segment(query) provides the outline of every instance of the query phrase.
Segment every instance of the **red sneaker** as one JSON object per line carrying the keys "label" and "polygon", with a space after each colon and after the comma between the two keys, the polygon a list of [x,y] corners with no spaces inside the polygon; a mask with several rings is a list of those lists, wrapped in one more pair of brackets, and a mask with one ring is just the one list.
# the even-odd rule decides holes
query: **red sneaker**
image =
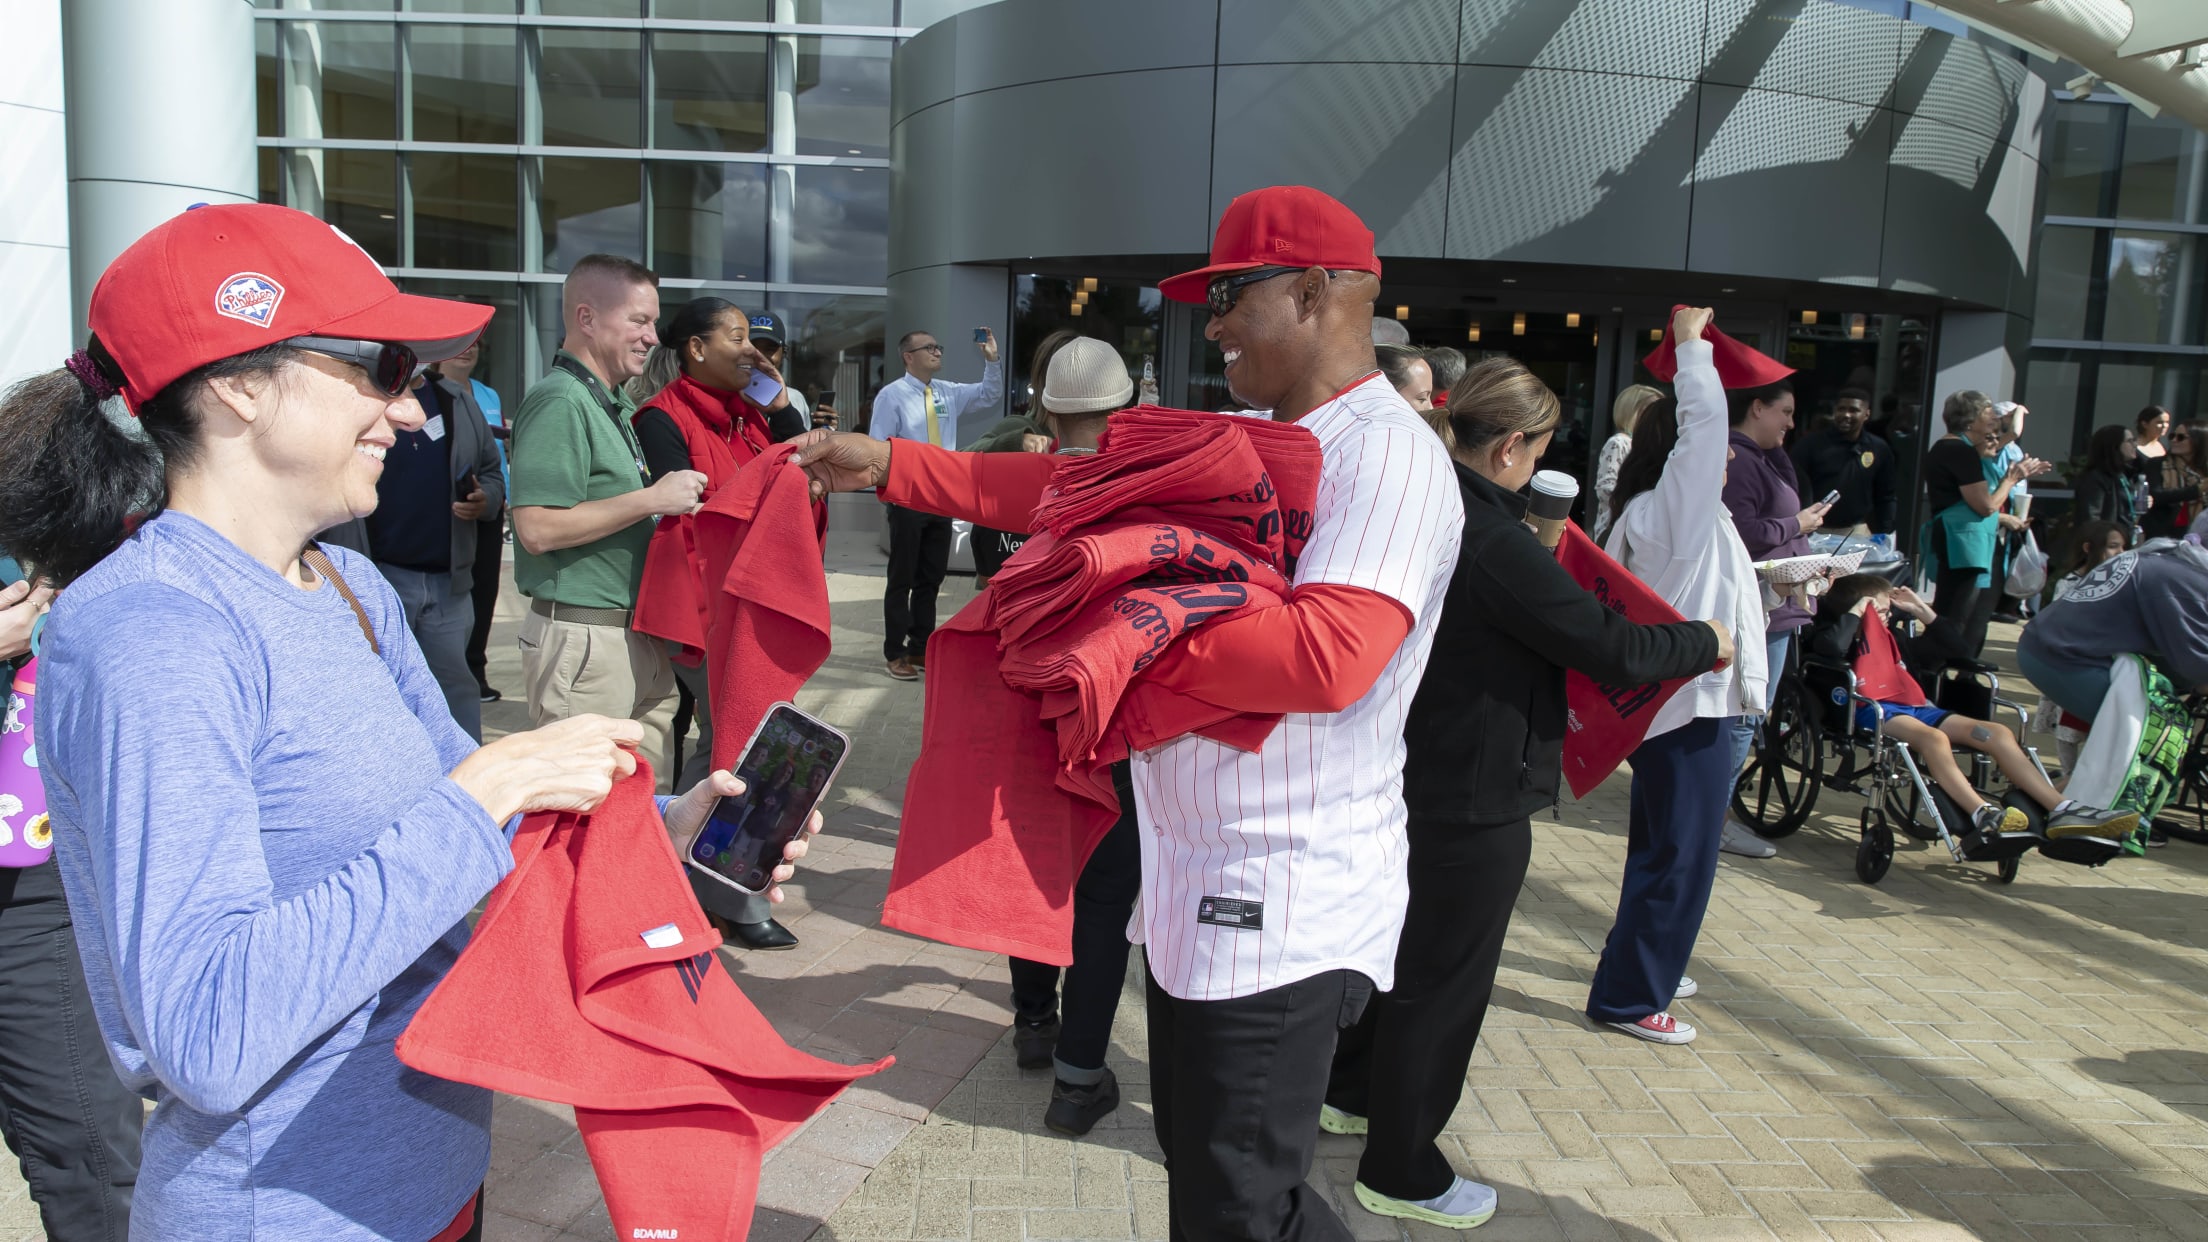
{"label": "red sneaker", "polygon": [[1698,1032],[1690,1025],[1676,1020],[1667,1012],[1658,1012],[1630,1022],[1618,1021],[1605,1024],[1646,1041],[1670,1045],[1686,1044],[1694,1040]]}

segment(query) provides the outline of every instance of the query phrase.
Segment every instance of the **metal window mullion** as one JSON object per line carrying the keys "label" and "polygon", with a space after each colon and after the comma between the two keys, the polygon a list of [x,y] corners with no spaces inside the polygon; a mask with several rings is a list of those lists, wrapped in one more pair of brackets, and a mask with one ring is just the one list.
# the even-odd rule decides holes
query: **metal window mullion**
{"label": "metal window mullion", "polygon": [[[517,153],[520,174],[517,178],[520,252],[518,266],[523,273],[542,272],[543,233],[540,203],[543,185],[542,157]],[[542,58],[536,31],[526,31],[517,40],[519,51],[519,133],[524,147],[543,145],[543,113],[541,83]],[[538,370],[541,359],[532,359],[532,375]],[[528,7],[535,8],[535,0],[528,0]]]}
{"label": "metal window mullion", "polygon": [[[395,76],[394,105],[397,110],[395,132],[401,144],[414,138],[413,82],[410,30],[405,25],[396,25],[394,56]],[[415,267],[414,240],[414,221],[411,159],[393,151],[396,166],[394,183],[399,267]]]}
{"label": "metal window mullion", "polygon": [[[646,32],[638,37],[640,58],[639,85],[641,140],[643,148],[648,151],[657,145],[656,104],[655,35]],[[654,209],[654,183],[649,171],[648,159],[640,158],[637,167],[639,185],[641,262],[648,266],[653,266],[656,241],[656,213]]]}

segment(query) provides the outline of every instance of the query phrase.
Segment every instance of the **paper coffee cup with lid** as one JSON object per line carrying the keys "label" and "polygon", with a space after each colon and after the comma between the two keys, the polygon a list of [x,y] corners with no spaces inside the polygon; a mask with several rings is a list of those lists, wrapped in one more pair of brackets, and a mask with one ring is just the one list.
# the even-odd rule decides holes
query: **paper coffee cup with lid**
{"label": "paper coffee cup with lid", "polygon": [[1528,508],[1528,522],[1544,547],[1554,550],[1561,542],[1564,525],[1580,492],[1580,485],[1573,476],[1556,470],[1540,470],[1532,478]]}

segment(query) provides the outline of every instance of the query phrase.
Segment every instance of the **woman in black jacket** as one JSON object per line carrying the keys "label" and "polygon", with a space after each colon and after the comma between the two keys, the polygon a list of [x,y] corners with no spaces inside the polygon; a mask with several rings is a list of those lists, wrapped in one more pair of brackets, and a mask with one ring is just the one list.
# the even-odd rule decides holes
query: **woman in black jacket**
{"label": "woman in black jacket", "polygon": [[1426,672],[1408,713],[1404,794],[1409,812],[1409,906],[1397,956],[1395,989],[1375,1000],[1339,1043],[1321,1123],[1331,1132],[1369,1134],[1355,1190],[1361,1203],[1375,1212],[1463,1229],[1493,1210],[1493,1192],[1457,1176],[1435,1142],[1461,1093],[1531,849],[1530,814],[1556,800],[1565,732],[1565,672],[1573,668],[1605,684],[1646,684],[1705,672],[1732,658],[1731,638],[1716,621],[1644,626],[1626,621],[1577,584],[1523,522],[1527,503],[1521,496],[1559,420],[1559,400],[1515,360],[1489,359],[1470,369],[1453,389],[1449,408],[1428,415],[1451,450],[1466,512],[1463,539]]}
{"label": "woman in black jacket", "polygon": [[2073,481],[2074,496],[2070,519],[2076,526],[2095,521],[2113,521],[2136,536],[2140,518],[2135,501],[2136,488],[2134,466],[2139,456],[2133,430],[2118,424],[2099,427],[2089,440],[2085,467]]}

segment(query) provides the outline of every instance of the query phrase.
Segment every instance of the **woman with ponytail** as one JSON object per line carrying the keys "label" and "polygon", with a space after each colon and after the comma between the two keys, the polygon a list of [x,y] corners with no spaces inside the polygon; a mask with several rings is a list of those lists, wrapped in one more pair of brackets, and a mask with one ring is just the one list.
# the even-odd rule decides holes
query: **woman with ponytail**
{"label": "woman with ponytail", "polygon": [[1465,511],[1462,539],[1430,659],[1406,718],[1403,797],[1408,809],[1409,896],[1392,991],[1377,995],[1337,1043],[1320,1125],[1331,1132],[1367,1134],[1354,1192],[1368,1211],[1455,1228],[1476,1227],[1495,1209],[1494,1190],[1457,1174],[1437,1142],[1461,1095],[1490,997],[1514,904],[1531,858],[1531,814],[1557,799],[1566,726],[1565,672],[1575,669],[1605,684],[1638,685],[1701,673],[1731,656],[1732,636],[1716,621],[1638,626],[1608,608],[1575,581],[1525,525],[1526,488],[1561,419],[1558,397],[1515,359],[1491,358],[1472,366],[1451,386],[1449,405],[1424,413],[1450,452]]}
{"label": "woman with ponytail", "polygon": [[[97,1025],[125,1085],[153,1101],[132,1211],[133,1237],[450,1240],[480,1234],[491,1094],[402,1068],[393,1043],[467,942],[467,914],[513,865],[506,825],[522,812],[590,809],[634,766],[635,722],[584,716],[478,747],[455,725],[391,590],[366,558],[312,544],[314,534],[373,510],[385,450],[424,417],[408,389],[422,365],[456,355],[481,332],[490,308],[402,294],[344,235],[306,213],[259,204],[198,207],[158,226],[111,263],[90,300],[91,341],[63,367],[0,395],[0,544],[61,588],[42,640],[35,734],[58,859]],[[667,808],[679,832],[698,826],[709,796]]]}

